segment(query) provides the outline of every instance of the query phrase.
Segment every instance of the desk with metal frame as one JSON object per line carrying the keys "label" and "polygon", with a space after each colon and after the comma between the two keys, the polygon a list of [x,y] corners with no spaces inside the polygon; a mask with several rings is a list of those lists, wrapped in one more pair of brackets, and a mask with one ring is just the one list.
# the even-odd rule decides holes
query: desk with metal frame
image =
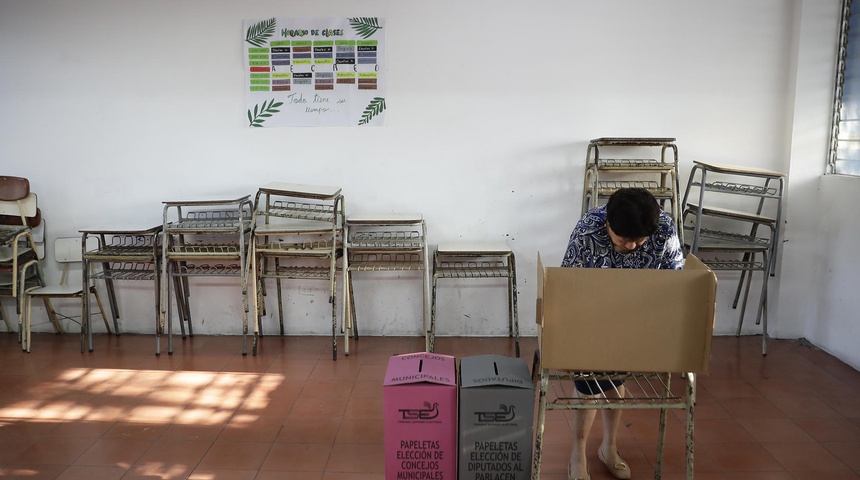
{"label": "desk with metal frame", "polygon": [[349,356],[349,338],[351,334],[358,340],[358,328],[352,279],[355,272],[422,271],[422,330],[425,336],[425,349],[430,352],[430,331],[428,327],[430,316],[430,268],[428,254],[426,223],[421,213],[382,213],[378,214],[356,214],[348,216],[348,245],[349,261],[345,270],[344,291],[344,301],[347,307],[344,317],[344,353]]}
{"label": "desk with metal frame", "polygon": [[[762,325],[762,355],[767,354],[766,341],[768,332],[767,317],[767,290],[768,276],[775,276],[776,260],[780,242],[779,233],[782,216],[782,203],[786,175],[781,172],[745,166],[694,161],[683,199],[683,214],[684,228],[687,232],[687,246],[692,254],[730,254],[730,258],[710,257],[704,261],[715,271],[739,271],[740,275],[732,307],[737,307],[743,289],[743,300],[738,322],[737,335],[741,333],[753,271],[759,271],[762,275],[762,283],[755,323]],[[745,197],[749,200],[746,205],[730,208],[718,207],[718,201],[741,200]],[[766,205],[772,210],[772,214],[765,213]],[[762,255],[758,261],[755,255]]]}
{"label": "desk with metal frame", "polygon": [[[160,355],[160,340],[162,333],[166,332],[168,340],[168,355],[173,353],[170,281],[183,282],[183,288],[175,288],[178,309],[187,308],[189,291],[187,279],[192,276],[208,276],[213,277],[236,276],[240,278],[243,303],[243,331],[242,354],[247,355],[247,343],[249,308],[248,294],[249,262],[253,209],[249,194],[235,199],[164,201],[161,256],[160,313],[156,337],[156,355]],[[185,322],[188,322],[188,334],[193,336],[190,309],[186,309],[184,316],[180,313],[180,324],[183,338],[185,338]],[[220,262],[213,264],[204,262]]]}
{"label": "desk with metal frame", "polygon": [[[259,188],[254,203],[254,216],[252,240],[251,272],[256,287],[255,302],[255,314],[261,317],[265,311],[265,279],[270,278],[276,280],[280,328],[280,334],[284,334],[284,317],[281,280],[325,280],[329,282],[329,301],[331,305],[332,347],[332,359],[337,359],[337,330],[336,285],[337,257],[341,256],[344,269],[347,261],[344,242],[345,230],[345,213],[344,198],[339,187],[272,182]],[[260,320],[258,316],[255,325],[255,334],[260,327]]]}
{"label": "desk with metal frame", "polygon": [[506,278],[507,288],[509,337],[514,337],[516,356],[520,355],[515,255],[510,247],[504,242],[452,242],[438,244],[433,256],[432,272],[430,338],[428,351],[433,352],[435,347],[437,288],[438,279],[473,279]]}
{"label": "desk with metal frame", "polygon": [[[84,291],[88,291],[91,285],[95,285],[95,280],[104,280],[114,326],[114,334],[120,335],[118,320],[120,316],[114,282],[115,280],[154,281],[155,326],[159,329],[160,287],[160,270],[161,254],[160,241],[162,225],[141,228],[133,225],[107,225],[81,229],[82,239],[83,259],[82,274]],[[92,331],[89,327],[90,307],[88,295],[83,295],[82,335],[86,335],[86,340],[82,339],[82,352],[85,346],[92,352]],[[86,247],[89,236],[97,239],[97,248],[89,251]],[[93,268],[99,264],[103,267],[99,270]],[[181,288],[181,284],[177,283],[176,288]]]}

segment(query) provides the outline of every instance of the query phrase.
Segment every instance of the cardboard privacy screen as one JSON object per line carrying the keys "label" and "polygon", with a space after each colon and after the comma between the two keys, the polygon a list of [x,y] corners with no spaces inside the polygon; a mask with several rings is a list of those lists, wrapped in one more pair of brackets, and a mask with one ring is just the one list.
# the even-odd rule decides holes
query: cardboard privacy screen
{"label": "cardboard privacy screen", "polygon": [[710,349],[715,313],[716,278],[713,272],[693,255],[687,255],[684,270],[646,270],[544,267],[538,254],[538,293],[536,314],[539,327],[542,368],[587,371],[654,372],[685,372],[708,373]]}

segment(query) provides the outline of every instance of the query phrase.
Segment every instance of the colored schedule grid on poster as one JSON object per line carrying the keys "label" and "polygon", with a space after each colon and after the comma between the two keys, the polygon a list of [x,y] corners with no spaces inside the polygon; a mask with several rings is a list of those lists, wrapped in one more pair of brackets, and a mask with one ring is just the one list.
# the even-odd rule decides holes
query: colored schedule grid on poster
{"label": "colored schedule grid on poster", "polygon": [[248,48],[248,58],[250,81],[250,91],[269,91],[271,66],[270,68],[269,48]]}
{"label": "colored schedule grid on poster", "polygon": [[291,63],[291,41],[273,41],[270,45],[270,53],[272,69],[271,76],[271,91],[289,91],[291,83],[291,74],[289,70]]}
{"label": "colored schedule grid on poster", "polygon": [[378,17],[321,18],[311,19],[291,18],[273,18],[245,22],[244,49],[246,53],[246,115],[250,127],[288,126],[360,125],[381,125],[384,121],[385,102],[384,93],[384,22]]}
{"label": "colored schedule grid on poster", "polygon": [[345,70],[338,69],[336,73],[336,83],[341,84],[355,84],[356,80],[356,73],[348,67],[356,65],[356,40],[339,40],[335,42],[335,64],[339,66],[346,66]]}

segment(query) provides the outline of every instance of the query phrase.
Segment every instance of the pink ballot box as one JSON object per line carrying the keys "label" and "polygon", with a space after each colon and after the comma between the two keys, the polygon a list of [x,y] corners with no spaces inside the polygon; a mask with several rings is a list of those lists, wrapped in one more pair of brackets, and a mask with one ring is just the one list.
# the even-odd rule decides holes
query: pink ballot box
{"label": "pink ballot box", "polygon": [[456,480],[457,470],[457,384],[454,357],[430,353],[415,353],[390,357],[383,388],[385,471],[385,480]]}

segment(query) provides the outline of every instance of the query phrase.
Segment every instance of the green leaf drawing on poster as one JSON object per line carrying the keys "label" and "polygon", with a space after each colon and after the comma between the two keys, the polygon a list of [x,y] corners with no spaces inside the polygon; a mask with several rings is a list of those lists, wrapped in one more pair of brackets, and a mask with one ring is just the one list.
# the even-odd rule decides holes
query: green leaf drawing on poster
{"label": "green leaf drawing on poster", "polygon": [[262,21],[249,27],[246,33],[245,41],[257,47],[264,47],[266,40],[274,34],[276,22],[274,17],[270,19]]}
{"label": "green leaf drawing on poster", "polygon": [[377,17],[357,17],[355,18],[349,18],[349,23],[358,34],[360,36],[365,39],[369,38],[382,28],[379,24]]}
{"label": "green leaf drawing on poster", "polygon": [[267,118],[272,117],[272,114],[281,112],[275,108],[282,106],[284,102],[276,102],[273,98],[270,102],[264,101],[262,105],[255,105],[253,112],[249,109],[247,113],[250,127],[262,127],[262,124]]}
{"label": "green leaf drawing on poster", "polygon": [[374,117],[384,111],[386,107],[385,103],[385,99],[380,97],[375,97],[369,104],[365,109],[361,118],[358,125],[364,125],[368,124]]}

